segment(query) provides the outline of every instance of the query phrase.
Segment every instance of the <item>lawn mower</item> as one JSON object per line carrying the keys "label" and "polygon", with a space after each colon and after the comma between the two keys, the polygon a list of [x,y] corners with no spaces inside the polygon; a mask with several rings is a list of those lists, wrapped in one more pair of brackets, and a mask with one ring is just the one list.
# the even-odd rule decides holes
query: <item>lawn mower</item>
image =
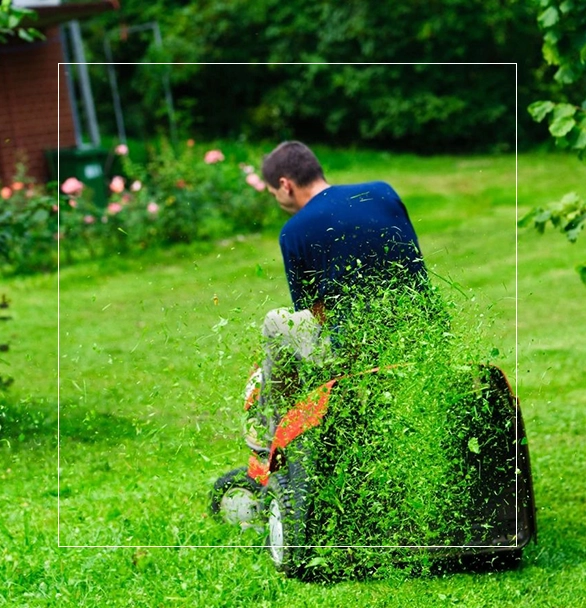
{"label": "lawn mower", "polygon": [[[332,398],[359,400],[351,389],[353,378],[338,376],[310,391],[300,399],[279,419],[270,442],[266,445],[249,438],[247,442],[252,451],[247,465],[231,471],[217,480],[211,493],[211,511],[228,522],[263,530],[270,555],[277,569],[289,576],[300,576],[315,555],[314,532],[326,524],[316,511],[318,475],[331,475],[332,467],[321,466],[325,455],[334,462],[335,454],[320,445],[329,440],[323,433],[326,427],[335,432],[338,422],[332,419]],[[420,546],[407,540],[408,552],[425,551],[436,558],[489,562],[498,561],[510,568],[519,564],[523,550],[532,539],[536,541],[536,516],[527,440],[519,404],[503,372],[496,365],[473,365],[466,373],[474,396],[463,397],[465,403],[456,404],[457,410],[480,411],[481,427],[472,440],[466,435],[461,440],[456,436],[451,448],[459,452],[463,470],[474,473],[473,497],[464,501],[469,511],[463,515],[467,523],[460,536],[456,530],[447,542],[442,539]],[[389,383],[389,393],[395,388],[401,365],[370,369],[358,375],[369,382]],[[258,405],[262,374],[261,368],[255,368],[247,385],[244,408],[250,412]],[[368,423],[368,407],[365,416],[356,415],[351,427],[360,435],[360,426]],[[389,545],[385,529],[368,546],[385,547]],[[384,508],[387,514],[395,506],[371,501],[364,509]],[[344,530],[339,529],[340,546],[353,547]],[[344,512],[344,498],[332,498]],[[489,429],[498,429],[497,439],[490,439]],[[455,424],[464,428],[468,423],[461,418]],[[380,470],[386,456],[381,454]],[[392,546],[398,546],[396,534]]]}

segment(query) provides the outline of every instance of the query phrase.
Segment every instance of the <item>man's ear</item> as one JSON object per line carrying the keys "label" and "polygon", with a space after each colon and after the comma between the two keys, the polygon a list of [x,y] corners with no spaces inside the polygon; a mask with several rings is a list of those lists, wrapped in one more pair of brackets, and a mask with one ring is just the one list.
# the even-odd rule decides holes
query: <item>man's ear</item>
{"label": "man's ear", "polygon": [[284,177],[280,177],[279,179],[279,183],[280,187],[283,187],[284,189],[289,195],[293,192],[295,184],[294,183],[291,179]]}

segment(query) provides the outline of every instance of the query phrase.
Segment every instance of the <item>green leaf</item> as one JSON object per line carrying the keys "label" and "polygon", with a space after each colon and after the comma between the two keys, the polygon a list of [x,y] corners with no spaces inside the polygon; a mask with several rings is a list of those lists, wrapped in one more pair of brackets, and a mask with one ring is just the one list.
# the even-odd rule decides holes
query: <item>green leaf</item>
{"label": "green leaf", "polygon": [[577,138],[575,144],[574,142],[573,148],[577,150],[582,150],[586,149],[586,128],[580,126],[580,130]]}
{"label": "green leaf", "polygon": [[571,66],[567,65],[562,65],[558,70],[554,76],[554,79],[561,84],[571,84],[576,80],[577,76]]}
{"label": "green leaf", "polygon": [[544,37],[544,41],[553,46],[555,46],[559,40],[560,39],[560,35],[558,31],[554,30],[550,30],[545,33]]}
{"label": "green leaf", "polygon": [[566,235],[569,241],[573,243],[576,242],[577,239],[579,235],[583,228],[583,225],[579,225],[574,227],[569,230],[566,230]]}
{"label": "green leaf", "polygon": [[580,278],[585,285],[586,285],[586,265],[581,265],[577,267],[577,271],[579,272]]}
{"label": "green leaf", "polygon": [[533,221],[536,214],[536,210],[532,210],[520,219],[518,220],[517,225],[522,228],[524,228],[530,225]]}
{"label": "green leaf", "polygon": [[571,129],[575,126],[576,122],[574,118],[565,116],[560,118],[555,119],[550,125],[549,130],[552,135],[557,138],[561,138],[571,131]]}
{"label": "green leaf", "polygon": [[538,21],[542,28],[547,28],[551,27],[556,24],[559,20],[559,12],[555,7],[551,6],[548,8],[539,15]]}
{"label": "green leaf", "polygon": [[554,114],[554,119],[574,116],[578,108],[575,105],[567,103],[559,103],[555,105]]}
{"label": "green leaf", "polygon": [[8,15],[8,28],[12,29],[16,29],[21,20],[21,16],[13,13]]}
{"label": "green leaf", "polygon": [[546,40],[542,46],[542,54],[544,58],[549,65],[560,65],[561,60],[556,44],[551,44]]}
{"label": "green leaf", "polygon": [[564,195],[560,201],[559,205],[563,208],[569,207],[573,209],[577,209],[582,202],[581,197],[575,192],[569,192]]}
{"label": "green leaf", "polygon": [[468,449],[472,452],[476,454],[480,454],[480,448],[478,440],[476,437],[472,437],[468,442]]}
{"label": "green leaf", "polygon": [[21,39],[26,41],[27,42],[33,42],[35,38],[31,35],[29,31],[23,28],[19,28],[18,31],[18,35]]}
{"label": "green leaf", "polygon": [[560,4],[560,11],[564,14],[566,14],[571,11],[574,7],[574,3],[573,0],[566,0]]}
{"label": "green leaf", "polygon": [[545,209],[547,210],[540,210],[535,214],[533,218],[535,223],[538,224],[545,224],[547,221],[551,219],[552,214],[550,209]]}
{"label": "green leaf", "polygon": [[551,112],[555,108],[555,104],[550,101],[538,101],[533,103],[528,107],[528,111],[534,120],[540,123],[546,115]]}

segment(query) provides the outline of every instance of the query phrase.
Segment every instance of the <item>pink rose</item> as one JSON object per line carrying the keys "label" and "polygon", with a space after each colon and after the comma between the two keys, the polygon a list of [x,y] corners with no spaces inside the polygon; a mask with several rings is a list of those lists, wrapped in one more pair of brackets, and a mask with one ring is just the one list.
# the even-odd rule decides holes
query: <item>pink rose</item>
{"label": "pink rose", "polygon": [[75,177],[71,177],[66,179],[61,186],[61,191],[65,194],[73,196],[77,196],[81,194],[84,187],[84,184]]}
{"label": "pink rose", "polygon": [[154,214],[158,213],[159,207],[155,202],[150,202],[147,206],[147,212],[150,214]]}
{"label": "pink rose", "polygon": [[115,193],[121,193],[124,189],[124,179],[120,176],[116,176],[112,178],[112,179],[109,186],[110,190]]}
{"label": "pink rose", "polygon": [[77,206],[77,201],[73,199],[71,199],[69,200],[69,204],[72,208],[76,208]]}
{"label": "pink rose", "polygon": [[7,200],[11,197],[12,193],[12,190],[8,187],[3,187],[0,191],[0,196],[2,199]]}
{"label": "pink rose", "polygon": [[52,205],[52,211],[54,212],[58,212],[59,208],[56,204]]}
{"label": "pink rose", "polygon": [[107,211],[110,215],[114,215],[118,213],[122,210],[122,205],[119,203],[114,202],[107,205]]}
{"label": "pink rose", "polygon": [[129,150],[127,145],[125,144],[120,144],[116,146],[114,150],[117,155],[124,156],[128,154]]}
{"label": "pink rose", "polygon": [[91,224],[95,223],[95,217],[91,215],[86,215],[85,217],[84,215],[83,222],[86,224]]}
{"label": "pink rose", "polygon": [[24,187],[24,183],[19,181],[17,181],[13,183],[12,186],[13,191],[19,191],[23,189]]}
{"label": "pink rose", "polygon": [[225,158],[223,154],[220,150],[211,150],[205,153],[204,160],[205,164],[212,164],[223,161]]}
{"label": "pink rose", "polygon": [[132,192],[136,192],[140,191],[142,187],[142,183],[138,180],[136,180],[131,184],[130,189]]}
{"label": "pink rose", "polygon": [[246,181],[247,183],[261,193],[266,187],[266,185],[258,175],[254,173],[247,174]]}

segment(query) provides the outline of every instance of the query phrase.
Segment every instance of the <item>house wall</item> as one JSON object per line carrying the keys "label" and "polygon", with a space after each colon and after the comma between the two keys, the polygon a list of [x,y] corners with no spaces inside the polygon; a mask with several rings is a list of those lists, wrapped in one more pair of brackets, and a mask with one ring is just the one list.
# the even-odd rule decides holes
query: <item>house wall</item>
{"label": "house wall", "polygon": [[24,153],[26,157],[27,173],[39,181],[47,181],[48,169],[44,154],[45,149],[75,146],[75,134],[64,69],[64,65],[58,66],[64,60],[58,27],[45,30],[46,40],[33,43],[12,42],[0,46],[0,179],[4,185],[12,182],[16,163]]}

